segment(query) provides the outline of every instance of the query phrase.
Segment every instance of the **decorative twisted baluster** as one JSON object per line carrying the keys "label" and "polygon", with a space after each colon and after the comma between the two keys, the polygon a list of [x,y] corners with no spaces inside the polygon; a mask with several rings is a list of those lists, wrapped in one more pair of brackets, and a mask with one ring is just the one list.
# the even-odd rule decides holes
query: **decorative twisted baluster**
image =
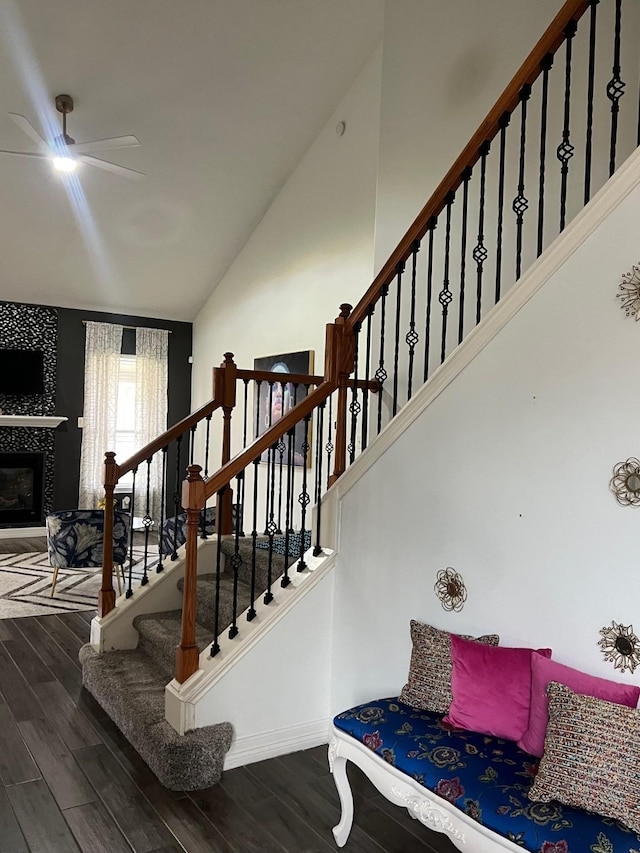
{"label": "decorative twisted baluster", "polygon": [[527,104],[531,94],[531,86],[525,84],[520,91],[521,108],[520,141],[518,185],[518,194],[513,202],[513,210],[516,216],[516,280],[520,279],[522,267],[522,247],[524,215],[529,206],[528,200],[525,196],[525,165],[526,143],[527,111]]}
{"label": "decorative twisted baluster", "polygon": [[308,441],[309,435],[310,413],[304,417],[304,441],[302,447],[303,456],[302,489],[297,500],[301,508],[301,530],[300,557],[297,569],[300,573],[308,568],[304,560],[304,555],[305,551],[304,546],[305,541],[306,519],[307,508],[311,500],[308,492],[307,483],[308,457],[310,446]]}
{"label": "decorative twisted baluster", "polygon": [[347,449],[349,454],[350,465],[354,462],[355,456],[357,429],[357,418],[361,411],[362,407],[358,399],[358,362],[359,342],[361,326],[358,322],[354,328],[354,369],[352,383],[352,396],[349,411],[351,416],[350,441]]}
{"label": "decorative twisted baluster", "polygon": [[129,536],[128,559],[129,563],[128,570],[128,583],[126,593],[126,598],[133,597],[132,577],[134,558],[133,552],[134,524],[136,485],[137,465],[132,472],[132,497],[129,514],[130,518]]}
{"label": "decorative twisted baluster", "polygon": [[607,86],[607,96],[611,102],[611,132],[609,166],[609,176],[613,175],[616,167],[616,150],[618,133],[619,103],[624,94],[626,84],[621,80],[621,34],[622,0],[616,0],[615,17],[614,48],[614,56],[612,72],[612,78]]}
{"label": "decorative twisted baluster", "polygon": [[[229,639],[233,639],[239,634],[239,629],[237,624],[238,606],[238,593],[239,571],[243,563],[242,557],[239,552],[239,539],[241,523],[240,513],[237,511],[234,526],[234,552],[229,561],[233,574],[232,616],[232,620],[228,634]],[[240,494],[242,486],[241,482],[244,478],[244,471],[241,471],[236,478],[236,494]]]}
{"label": "decorative twisted baluster", "polygon": [[451,244],[451,220],[452,208],[455,198],[455,193],[450,193],[447,198],[446,213],[445,248],[443,286],[438,298],[442,308],[441,354],[441,363],[444,362],[446,355],[446,340],[447,330],[448,308],[453,298],[453,295],[449,287],[450,252]]}
{"label": "decorative twisted baluster", "polygon": [[379,358],[379,365],[375,373],[375,377],[379,385],[378,405],[377,416],[377,433],[379,434],[381,430],[382,418],[382,389],[388,375],[385,366],[384,353],[386,321],[386,298],[388,294],[388,285],[384,284],[381,290],[381,328]]}
{"label": "decorative twisted baluster", "polygon": [[[375,306],[371,305],[367,313],[366,349],[365,386],[363,393],[363,413],[361,435],[361,440],[362,450],[366,449],[368,441],[369,403],[369,396],[370,392],[369,385],[370,381],[371,347],[372,321]],[[330,436],[331,429],[331,398],[329,398],[329,427],[328,432]]]}
{"label": "decorative twisted baluster", "polygon": [[486,141],[481,147],[480,152],[480,160],[481,164],[480,177],[480,187],[478,233],[478,239],[473,251],[472,256],[476,264],[476,325],[481,321],[482,293],[484,266],[488,256],[488,252],[484,244],[484,230],[485,214],[486,192],[486,163],[490,148],[490,142]]}
{"label": "decorative twisted baluster", "polygon": [[[322,480],[322,447],[324,424],[324,414],[326,401],[322,401],[317,411],[317,421],[316,425],[317,429],[316,446],[316,490],[315,494],[316,506],[316,541],[313,553],[316,557],[322,555],[321,538],[321,517],[323,485]],[[287,548],[284,554],[288,554]]]}
{"label": "decorative twisted baluster", "polygon": [[547,54],[541,63],[542,73],[542,85],[540,131],[539,187],[538,204],[537,258],[542,253],[544,245],[544,213],[546,170],[546,157],[548,113],[549,73],[553,64],[553,54]]}
{"label": "decorative twisted baluster", "polygon": [[419,241],[415,241],[412,248],[411,289],[410,314],[409,329],[405,337],[405,341],[408,347],[408,354],[409,358],[408,367],[408,391],[407,400],[411,399],[414,363],[415,348],[419,341],[419,335],[416,330],[416,286],[417,264],[417,256],[420,249],[420,245]]}
{"label": "decorative twisted baluster", "polygon": [[156,569],[156,573],[160,573],[164,570],[163,557],[164,557],[163,550],[162,532],[164,529],[165,513],[166,491],[167,465],[167,458],[168,446],[166,446],[161,449],[162,456],[161,489],[160,512],[160,520],[158,534],[158,553],[159,557]]}
{"label": "decorative twisted baluster", "polygon": [[572,51],[573,39],[577,30],[577,23],[573,20],[565,29],[566,48],[565,69],[564,118],[562,140],[557,150],[557,157],[561,164],[560,218],[560,231],[564,230],[566,223],[566,205],[568,182],[569,163],[574,154],[575,149],[570,141],[571,97]]}
{"label": "decorative twisted baluster", "polygon": [[460,278],[459,301],[458,334],[458,343],[462,342],[464,335],[464,314],[465,302],[466,268],[467,240],[468,220],[469,185],[472,175],[472,170],[469,166],[463,173],[463,195],[462,218],[461,243]]}

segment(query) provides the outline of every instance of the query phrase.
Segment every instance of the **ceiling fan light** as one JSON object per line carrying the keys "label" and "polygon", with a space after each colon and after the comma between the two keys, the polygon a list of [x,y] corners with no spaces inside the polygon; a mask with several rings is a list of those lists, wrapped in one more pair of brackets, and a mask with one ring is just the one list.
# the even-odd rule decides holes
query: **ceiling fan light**
{"label": "ceiling fan light", "polygon": [[56,156],[51,159],[55,169],[61,172],[69,173],[75,171],[78,165],[78,161],[74,158],[66,156]]}

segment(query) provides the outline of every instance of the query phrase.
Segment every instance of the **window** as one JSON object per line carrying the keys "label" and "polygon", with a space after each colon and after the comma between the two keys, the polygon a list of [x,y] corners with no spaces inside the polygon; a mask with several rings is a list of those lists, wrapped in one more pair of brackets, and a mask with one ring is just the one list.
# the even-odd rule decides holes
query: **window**
{"label": "window", "polygon": [[[116,432],[115,443],[116,461],[120,463],[129,458],[137,449],[135,439],[136,378],[136,355],[120,355],[117,401]],[[129,472],[119,480],[119,485],[131,488],[133,483],[133,473]]]}

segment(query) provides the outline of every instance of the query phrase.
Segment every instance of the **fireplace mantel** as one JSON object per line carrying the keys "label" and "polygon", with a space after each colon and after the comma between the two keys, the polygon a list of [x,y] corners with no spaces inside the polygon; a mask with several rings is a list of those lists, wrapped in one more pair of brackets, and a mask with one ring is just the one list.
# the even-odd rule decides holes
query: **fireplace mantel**
{"label": "fireplace mantel", "polygon": [[27,427],[50,428],[56,428],[59,424],[68,420],[68,417],[52,416],[11,415],[0,414],[0,427]]}

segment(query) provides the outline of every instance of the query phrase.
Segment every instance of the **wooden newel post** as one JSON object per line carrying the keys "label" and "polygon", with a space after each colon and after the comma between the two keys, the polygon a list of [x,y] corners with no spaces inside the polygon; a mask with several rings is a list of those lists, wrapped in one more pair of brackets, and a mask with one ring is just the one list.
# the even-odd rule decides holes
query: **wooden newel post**
{"label": "wooden newel post", "polygon": [[105,493],[104,502],[102,577],[101,587],[98,597],[98,616],[102,617],[109,613],[115,606],[115,591],[113,587],[113,539],[114,517],[114,489],[118,479],[118,467],[115,461],[115,452],[106,452],[103,470],[103,480]]}
{"label": "wooden newel post", "polygon": [[199,650],[196,644],[196,605],[197,583],[197,547],[199,516],[205,501],[205,483],[201,475],[202,468],[198,465],[190,465],[188,469],[188,475],[182,486],[182,505],[187,513],[186,530],[186,552],[181,631],[181,643],[176,649],[176,659],[175,678],[181,684],[198,670]]}
{"label": "wooden newel post", "polygon": [[[224,354],[225,361],[214,372],[214,395],[216,400],[220,402],[223,408],[223,428],[221,466],[225,465],[231,458],[231,421],[233,409],[236,404],[236,393],[237,367],[233,360],[233,353],[228,352]],[[229,534],[233,532],[233,491],[229,485],[217,500],[216,513],[216,531],[221,534]]]}
{"label": "wooden newel post", "polygon": [[355,343],[353,332],[348,324],[348,319],[353,306],[345,303],[340,306],[340,313],[334,324],[328,324],[326,328],[325,363],[325,377],[338,386],[338,397],[336,417],[336,433],[334,463],[334,470],[328,481],[330,487],[346,469],[347,429],[347,397],[349,376],[354,371]]}

